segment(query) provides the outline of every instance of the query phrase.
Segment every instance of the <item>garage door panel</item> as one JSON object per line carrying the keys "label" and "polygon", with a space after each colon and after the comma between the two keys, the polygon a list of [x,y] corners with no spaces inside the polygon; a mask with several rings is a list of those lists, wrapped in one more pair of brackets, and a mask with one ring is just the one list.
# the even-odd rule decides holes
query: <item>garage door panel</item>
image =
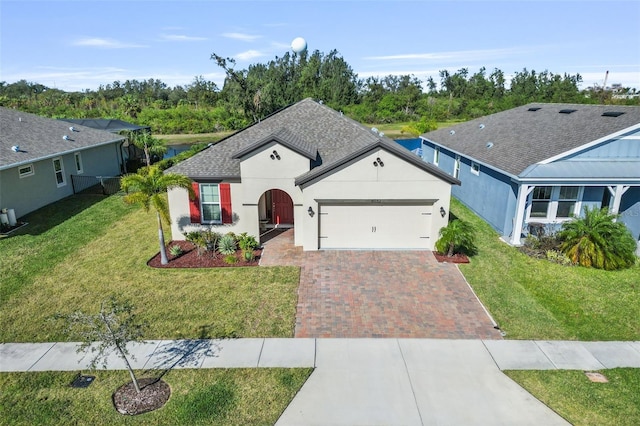
{"label": "garage door panel", "polygon": [[320,235],[319,248],[324,249],[424,249],[431,248],[432,243],[428,237],[431,220],[431,205],[412,205],[378,204],[330,205],[321,205],[320,210]]}

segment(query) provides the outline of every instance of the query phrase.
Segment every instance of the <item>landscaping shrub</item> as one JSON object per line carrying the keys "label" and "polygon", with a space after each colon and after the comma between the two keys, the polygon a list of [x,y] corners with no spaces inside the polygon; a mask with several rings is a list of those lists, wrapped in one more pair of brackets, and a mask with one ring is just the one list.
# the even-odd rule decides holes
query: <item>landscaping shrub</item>
{"label": "landscaping shrub", "polygon": [[475,230],[471,224],[458,219],[453,219],[447,226],[440,229],[439,234],[440,237],[435,245],[437,252],[448,256],[452,256],[457,253],[468,255],[473,255],[477,253]]}
{"label": "landscaping shrub", "polygon": [[615,221],[617,215],[610,214],[605,207],[601,209],[585,207],[583,217],[578,217],[564,223],[558,237],[562,242],[560,247],[561,251],[575,263],[588,267],[607,270],[612,270],[628,268],[634,265],[637,260],[635,253],[636,243],[631,233],[624,223]]}
{"label": "landscaping shrub", "polygon": [[225,234],[220,240],[218,244],[218,249],[221,254],[227,256],[235,254],[236,248],[236,237],[232,234]]}
{"label": "landscaping shrub", "polygon": [[175,257],[180,256],[183,252],[182,248],[178,245],[174,245],[172,246],[171,246],[169,251],[171,255]]}

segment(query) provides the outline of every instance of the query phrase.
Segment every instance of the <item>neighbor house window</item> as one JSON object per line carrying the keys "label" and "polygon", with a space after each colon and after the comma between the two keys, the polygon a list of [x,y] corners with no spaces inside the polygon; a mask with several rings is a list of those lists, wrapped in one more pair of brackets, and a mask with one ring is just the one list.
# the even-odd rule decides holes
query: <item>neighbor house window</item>
{"label": "neighbor house window", "polygon": [[218,184],[200,184],[200,195],[201,213],[202,223],[222,223],[221,207]]}
{"label": "neighbor house window", "polygon": [[455,159],[454,163],[453,176],[454,178],[458,178],[459,177],[460,167],[460,156],[456,156]]}
{"label": "neighbor house window", "polygon": [[568,218],[575,214],[575,208],[578,201],[579,187],[571,186],[563,186],[559,188],[558,202],[556,216],[558,218]]}
{"label": "neighbor house window", "polygon": [[75,165],[76,167],[76,171],[78,174],[82,174],[83,173],[83,169],[82,162],[81,154],[79,152],[74,154]]}
{"label": "neighbor house window", "polygon": [[547,218],[551,198],[552,186],[541,186],[539,187],[535,187],[532,194],[532,200],[530,216],[532,218]]}
{"label": "neighbor house window", "polygon": [[438,165],[439,163],[440,148],[439,147],[435,147],[434,150],[433,164]]}
{"label": "neighbor house window", "polygon": [[18,168],[19,176],[21,178],[22,178],[34,175],[34,169],[33,164],[27,164],[29,165],[25,165]]}
{"label": "neighbor house window", "polygon": [[53,165],[56,182],[57,186],[60,187],[66,185],[66,181],[62,159],[59,157],[53,159]]}
{"label": "neighbor house window", "polygon": [[474,162],[471,162],[471,166],[470,170],[472,174],[479,175],[479,171],[480,169],[478,164]]}
{"label": "neighbor house window", "polygon": [[540,186],[533,189],[531,197],[531,208],[529,217],[544,220],[566,219],[577,213],[581,190],[581,187],[573,186]]}

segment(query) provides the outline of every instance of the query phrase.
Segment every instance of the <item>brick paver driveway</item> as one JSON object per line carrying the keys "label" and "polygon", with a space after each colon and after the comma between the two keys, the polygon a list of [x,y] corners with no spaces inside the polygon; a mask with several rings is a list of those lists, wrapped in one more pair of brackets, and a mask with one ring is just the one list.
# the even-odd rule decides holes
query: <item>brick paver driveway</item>
{"label": "brick paver driveway", "polygon": [[295,333],[295,337],[379,337],[489,339],[502,339],[499,331],[493,328],[493,324],[455,265],[437,262],[430,251],[329,251],[303,252],[301,248],[293,245],[293,230],[289,230],[266,242],[261,261],[262,266],[285,265],[301,266],[301,271]]}

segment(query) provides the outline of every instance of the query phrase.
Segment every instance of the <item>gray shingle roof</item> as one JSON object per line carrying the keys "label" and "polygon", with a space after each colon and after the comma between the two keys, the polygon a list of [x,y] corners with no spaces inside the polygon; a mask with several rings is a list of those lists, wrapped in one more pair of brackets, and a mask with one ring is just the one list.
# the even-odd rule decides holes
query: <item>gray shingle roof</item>
{"label": "gray shingle roof", "polygon": [[[483,163],[517,176],[531,165],[577,148],[612,134],[640,124],[640,107],[632,106],[565,104],[542,104],[530,104],[476,119],[447,128],[440,129],[421,135],[423,138]],[[617,117],[602,116],[603,112],[618,111],[625,113]],[[565,109],[577,110],[569,114],[558,113]],[[534,112],[529,110],[535,108],[540,108]],[[491,142],[491,148],[486,147]]]}
{"label": "gray shingle roof", "polygon": [[113,133],[118,133],[122,131],[134,131],[151,128],[148,126],[142,126],[115,119],[71,119],[61,118],[60,120],[75,124],[93,128],[93,129],[104,130]]}
{"label": "gray shingle roof", "polygon": [[[112,133],[79,125],[70,126],[69,122],[47,118],[7,108],[0,107],[0,170],[18,166],[40,160],[50,158],[67,153],[81,151],[93,147],[124,140],[124,138]],[[13,151],[12,146],[20,147],[18,152]],[[69,127],[74,127],[75,131],[71,131]],[[68,136],[67,140],[63,139],[64,135]]]}
{"label": "gray shingle roof", "polygon": [[380,136],[361,124],[326,106],[308,98],[289,106],[207,148],[194,156],[181,162],[166,171],[182,174],[196,180],[240,179],[240,161],[239,157],[275,139],[285,140],[287,145],[309,158],[318,159],[320,164],[304,175],[297,177],[296,182],[307,182],[312,178],[317,177],[369,149],[378,146],[383,147],[421,168],[454,184],[460,183],[436,167],[422,161],[416,156],[390,139]]}

